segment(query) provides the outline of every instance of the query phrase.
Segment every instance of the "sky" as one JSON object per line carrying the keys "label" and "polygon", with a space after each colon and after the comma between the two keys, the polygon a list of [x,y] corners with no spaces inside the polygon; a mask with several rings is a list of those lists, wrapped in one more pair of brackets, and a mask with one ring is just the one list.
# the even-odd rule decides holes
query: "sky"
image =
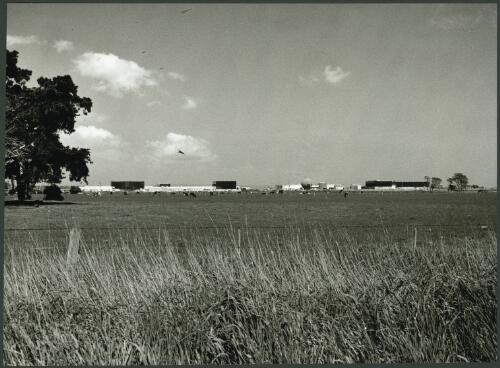
{"label": "sky", "polygon": [[33,71],[32,86],[39,76],[51,77],[69,74],[78,86],[78,94],[93,99],[92,113],[78,117],[74,134],[60,137],[65,145],[91,148],[90,185],[108,185],[111,180],[144,180],[146,184],[209,185],[215,180],[237,180],[239,185],[254,186],[297,183],[307,177],[316,182],[363,184],[367,180],[423,180],[425,175],[445,179],[460,171],[468,176],[471,184],[497,186],[497,4],[123,4],[7,4],[7,49],[19,51],[19,66]]}

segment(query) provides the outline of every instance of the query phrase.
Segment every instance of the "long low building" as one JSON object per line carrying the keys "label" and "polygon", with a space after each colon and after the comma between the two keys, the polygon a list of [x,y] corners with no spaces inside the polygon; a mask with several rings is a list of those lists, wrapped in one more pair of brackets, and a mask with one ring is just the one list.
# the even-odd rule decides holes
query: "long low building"
{"label": "long low building", "polygon": [[118,189],[131,191],[143,189],[145,185],[144,181],[111,181],[111,186]]}
{"label": "long low building", "polygon": [[120,192],[120,190],[112,186],[79,186],[80,190],[84,193],[95,192]]}
{"label": "long low building", "polygon": [[216,186],[145,186],[143,191],[146,192],[201,192],[212,192],[217,191]]}
{"label": "long low building", "polygon": [[[344,186],[340,184],[328,184],[325,182],[321,182],[317,184],[313,184],[310,186],[310,190],[314,191],[335,190],[343,190]],[[291,191],[303,191],[304,187],[300,184],[284,184],[282,185],[276,185],[276,190]]]}
{"label": "long low building", "polygon": [[406,191],[425,190],[429,190],[429,183],[426,181],[403,181],[373,180],[369,180],[371,181],[366,181],[365,185],[362,189],[375,190],[395,190]]}
{"label": "long low building", "polygon": [[285,191],[298,191],[303,190],[303,188],[301,184],[286,184],[281,186],[281,189]]}

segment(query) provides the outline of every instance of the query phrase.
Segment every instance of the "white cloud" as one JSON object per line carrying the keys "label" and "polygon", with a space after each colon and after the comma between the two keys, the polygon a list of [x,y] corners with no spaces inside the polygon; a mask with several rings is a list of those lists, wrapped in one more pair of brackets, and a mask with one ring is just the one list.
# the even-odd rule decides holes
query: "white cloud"
{"label": "white cloud", "polygon": [[125,150],[123,147],[124,143],[120,136],[114,134],[107,130],[90,125],[88,126],[77,126],[74,133],[70,134],[61,133],[60,138],[61,142],[65,145],[73,147],[89,148],[91,153],[91,158],[95,163],[95,159],[100,160],[104,159],[113,161],[117,161],[121,159]]}
{"label": "white cloud", "polygon": [[324,77],[327,82],[333,84],[337,84],[344,79],[350,75],[350,72],[344,72],[341,67],[337,66],[334,70],[330,65],[327,65],[323,73]]}
{"label": "white cloud", "polygon": [[105,129],[92,126],[77,126],[74,133],[70,134],[61,134],[61,140],[64,144],[74,146],[97,145],[105,144],[115,146],[119,144],[119,138],[109,131]]}
{"label": "white cloud", "polygon": [[173,72],[168,72],[168,76],[172,79],[176,80],[185,81],[186,79],[187,78],[183,75],[179,73]]}
{"label": "white cloud", "polygon": [[156,105],[161,105],[161,103],[159,101],[155,100],[153,101],[151,101],[147,103],[146,104],[147,107],[152,107]]}
{"label": "white cloud", "polygon": [[43,42],[39,40],[37,36],[32,35],[28,36],[23,36],[7,35],[7,47],[9,48],[18,45],[40,44],[44,43]]}
{"label": "white cloud", "polygon": [[[188,135],[184,135],[171,132],[166,135],[165,139],[158,141],[147,141],[145,144],[153,149],[152,156],[158,159],[163,158],[177,159],[201,161],[210,161],[218,157],[209,149],[209,144],[206,140]],[[184,152],[184,155],[178,152],[180,151]]]}
{"label": "white cloud", "polygon": [[197,107],[197,103],[196,102],[193,98],[186,96],[184,97],[185,101],[184,104],[180,107],[183,109],[194,109]]}
{"label": "white cloud", "polygon": [[66,40],[58,40],[53,43],[53,46],[59,53],[63,51],[69,51],[74,49],[74,47],[73,42]]}
{"label": "white cloud", "polygon": [[115,97],[121,97],[124,92],[134,92],[139,93],[141,87],[149,87],[158,85],[157,81],[152,78],[152,72],[140,66],[135,62],[122,59],[113,54],[86,52],[74,60],[74,62],[78,70],[82,75],[95,79],[98,83],[93,87],[99,91],[106,92]]}

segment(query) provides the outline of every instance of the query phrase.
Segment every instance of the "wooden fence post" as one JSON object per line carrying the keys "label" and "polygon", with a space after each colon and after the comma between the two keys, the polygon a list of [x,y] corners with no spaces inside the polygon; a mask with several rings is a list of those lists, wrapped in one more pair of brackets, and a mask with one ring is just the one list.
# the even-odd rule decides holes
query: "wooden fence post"
{"label": "wooden fence post", "polygon": [[67,266],[71,266],[75,264],[78,260],[79,254],[79,249],[81,237],[80,229],[79,231],[75,226],[74,228],[72,228],[70,232],[68,249],[67,254]]}

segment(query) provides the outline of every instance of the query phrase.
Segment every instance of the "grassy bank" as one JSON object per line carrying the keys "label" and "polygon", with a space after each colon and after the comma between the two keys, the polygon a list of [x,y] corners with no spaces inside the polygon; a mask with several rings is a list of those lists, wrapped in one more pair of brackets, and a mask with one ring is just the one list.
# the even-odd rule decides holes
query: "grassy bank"
{"label": "grassy bank", "polygon": [[79,263],[70,269],[65,267],[65,256],[62,251],[10,246],[5,253],[4,363],[9,365],[74,364],[100,365],[121,364],[276,363],[485,361],[496,360],[496,235],[491,233],[481,238],[452,237],[430,240],[395,242],[389,234],[366,242],[359,242],[347,232],[334,233],[318,228],[307,232],[298,229],[277,233],[223,230],[215,238],[192,233],[184,245],[171,241],[167,232],[138,232],[127,238],[112,237],[83,245]]}

